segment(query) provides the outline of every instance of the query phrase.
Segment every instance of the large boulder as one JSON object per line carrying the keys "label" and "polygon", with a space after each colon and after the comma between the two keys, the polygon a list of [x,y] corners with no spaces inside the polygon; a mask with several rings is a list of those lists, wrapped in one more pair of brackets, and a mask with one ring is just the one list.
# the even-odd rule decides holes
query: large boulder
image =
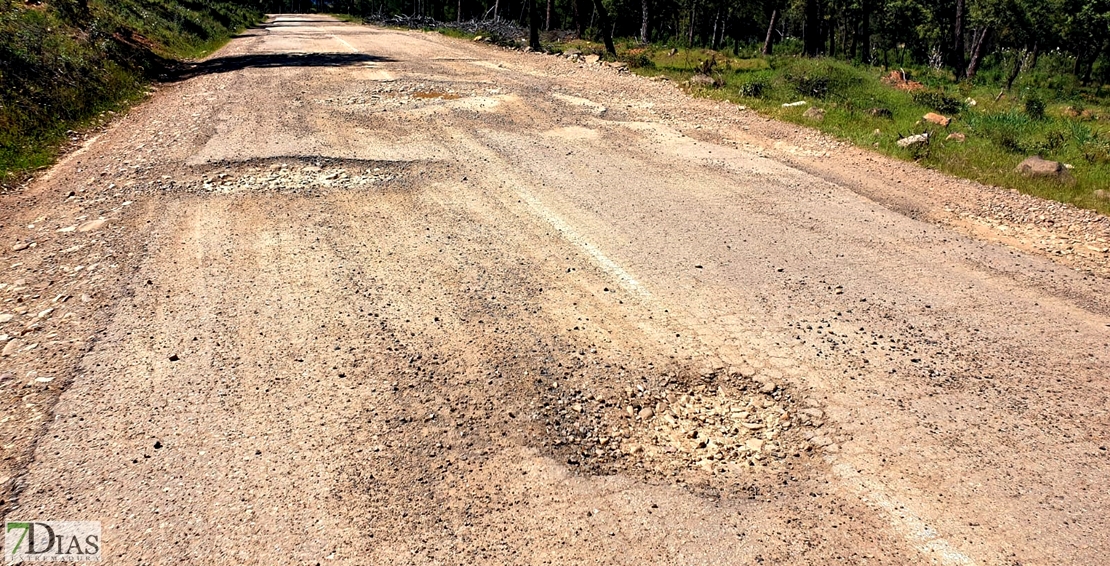
{"label": "large boulder", "polygon": [[1027,177],[1056,179],[1065,180],[1070,179],[1070,175],[1062,163],[1044,159],[1038,156],[1030,156],[1024,160],[1017,166],[1016,171]]}
{"label": "large boulder", "polygon": [[717,81],[712,77],[708,75],[699,73],[690,78],[689,83],[693,86],[707,87],[711,88],[717,86]]}
{"label": "large boulder", "polygon": [[927,133],[920,134],[909,136],[898,140],[896,143],[899,147],[906,148],[917,145],[928,143],[929,138]]}
{"label": "large boulder", "polygon": [[942,115],[933,112],[929,112],[923,116],[923,119],[928,122],[938,125],[942,127],[948,127],[951,121],[951,119]]}

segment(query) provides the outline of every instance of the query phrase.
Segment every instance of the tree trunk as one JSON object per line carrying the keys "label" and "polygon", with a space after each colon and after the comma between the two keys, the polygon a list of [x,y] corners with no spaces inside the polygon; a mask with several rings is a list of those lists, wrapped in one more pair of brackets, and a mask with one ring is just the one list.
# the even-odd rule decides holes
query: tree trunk
{"label": "tree trunk", "polygon": [[958,75],[965,67],[964,21],[966,9],[966,0],[957,0],[953,35],[953,44],[950,59],[951,66],[955,69]]}
{"label": "tree trunk", "polygon": [[545,31],[550,31],[551,25],[552,10],[553,0],[547,0],[546,11],[545,27]]}
{"label": "tree trunk", "polygon": [[458,0],[457,11],[457,22],[461,23],[462,21],[462,0]]}
{"label": "tree trunk", "polygon": [[990,30],[989,26],[982,29],[974,43],[970,62],[965,75],[969,81],[974,78],[984,55],[983,48]]}
{"label": "tree trunk", "polygon": [[640,33],[640,41],[645,44],[650,41],[649,30],[649,0],[642,0],[642,23]]}
{"label": "tree trunk", "polygon": [[499,0],[495,0],[495,3],[493,11],[493,18],[495,22],[498,21]]}
{"label": "tree trunk", "polygon": [[718,8],[714,18],[714,22],[710,44],[710,48],[713,50],[717,50],[717,36],[719,28],[720,18],[720,8]]}
{"label": "tree trunk", "polygon": [[690,22],[689,20],[688,38],[688,47],[693,47],[694,36],[694,32],[696,16],[696,1],[691,3]]}
{"label": "tree trunk", "polygon": [[866,64],[870,64],[872,56],[871,35],[870,23],[871,13],[871,0],[862,0],[861,4],[860,41],[860,56],[862,61]]}
{"label": "tree trunk", "polygon": [[774,28],[778,14],[778,10],[776,8],[772,13],[769,25],[768,26],[764,46],[763,44],[762,55],[768,56],[772,54],[773,46],[773,36]]}
{"label": "tree trunk", "polygon": [[601,0],[594,0],[594,6],[599,19],[599,27],[602,33],[605,46],[608,53],[614,56],[616,55],[615,47],[613,42],[612,31],[608,14]]}
{"label": "tree trunk", "polygon": [[1015,53],[1015,59],[1014,64],[1007,78],[1005,90],[1009,91],[1020,72],[1023,66],[1024,61],[1026,57],[1026,53],[1024,49],[1022,51]]}
{"label": "tree trunk", "polygon": [[803,46],[803,50],[806,56],[816,56],[820,51],[823,40],[821,29],[821,25],[820,0],[805,0],[804,15]]}
{"label": "tree trunk", "polygon": [[576,39],[582,39],[585,27],[584,25],[584,21],[581,15],[581,0],[572,0],[571,3],[573,11],[576,33]]}
{"label": "tree trunk", "polygon": [[540,52],[542,48],[539,37],[539,15],[537,5],[537,0],[525,0],[528,4],[529,36],[529,45],[533,51]]}

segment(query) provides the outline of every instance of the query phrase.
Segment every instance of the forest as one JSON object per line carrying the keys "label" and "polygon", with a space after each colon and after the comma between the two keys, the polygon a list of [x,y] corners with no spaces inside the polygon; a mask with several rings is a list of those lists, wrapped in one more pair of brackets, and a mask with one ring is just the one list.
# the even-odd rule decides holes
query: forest
{"label": "forest", "polygon": [[599,40],[623,37],[675,47],[700,47],[735,51],[754,45],[767,55],[783,44],[808,56],[825,56],[885,67],[914,65],[948,69],[955,79],[974,79],[986,64],[1010,85],[1021,72],[1034,69],[1048,57],[1054,75],[1064,73],[1084,85],[1110,83],[1110,0],[615,0],[334,0],[328,1],[284,0],[259,2],[258,8],[269,12],[314,10],[377,17],[400,15],[442,22],[470,20],[510,20],[524,27],[532,23],[541,31],[572,30],[579,36]]}

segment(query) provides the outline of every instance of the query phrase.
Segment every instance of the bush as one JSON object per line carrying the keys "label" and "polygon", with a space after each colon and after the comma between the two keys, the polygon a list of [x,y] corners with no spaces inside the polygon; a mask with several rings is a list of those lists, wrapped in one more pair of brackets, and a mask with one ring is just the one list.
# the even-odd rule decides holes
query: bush
{"label": "bush", "polygon": [[1046,106],[1043,100],[1036,96],[1031,96],[1026,99],[1024,104],[1025,108],[1025,114],[1034,120],[1040,120],[1044,119]]}
{"label": "bush", "polygon": [[913,101],[918,104],[932,109],[943,114],[953,114],[961,112],[964,106],[963,102],[940,91],[930,90],[924,90],[913,93],[912,97]]}
{"label": "bush", "polygon": [[741,85],[739,89],[739,94],[742,96],[752,98],[762,98],[768,89],[767,83],[757,80],[753,80]]}
{"label": "bush", "polygon": [[650,69],[656,67],[655,63],[646,51],[641,48],[627,51],[622,58],[630,69]]}
{"label": "bush", "polygon": [[822,99],[832,96],[843,96],[852,89],[863,82],[862,76],[859,71],[847,64],[824,59],[789,59],[777,58],[778,63],[787,62],[787,67],[781,76],[787,86],[802,96]]}

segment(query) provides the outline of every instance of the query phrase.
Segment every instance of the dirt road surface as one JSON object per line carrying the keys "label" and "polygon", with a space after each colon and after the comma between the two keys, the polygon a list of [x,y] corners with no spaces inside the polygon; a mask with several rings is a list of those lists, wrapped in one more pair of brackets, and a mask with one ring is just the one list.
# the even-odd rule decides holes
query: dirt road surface
{"label": "dirt road surface", "polygon": [[100,520],[109,564],[1100,564],[1110,552],[1109,284],[1106,275],[1107,218],[925,171],[712,101],[690,99],[674,87],[598,65],[421,33],[344,24],[322,16],[278,16],[177,78],[24,188],[0,196],[0,380],[3,514],[8,519]]}

